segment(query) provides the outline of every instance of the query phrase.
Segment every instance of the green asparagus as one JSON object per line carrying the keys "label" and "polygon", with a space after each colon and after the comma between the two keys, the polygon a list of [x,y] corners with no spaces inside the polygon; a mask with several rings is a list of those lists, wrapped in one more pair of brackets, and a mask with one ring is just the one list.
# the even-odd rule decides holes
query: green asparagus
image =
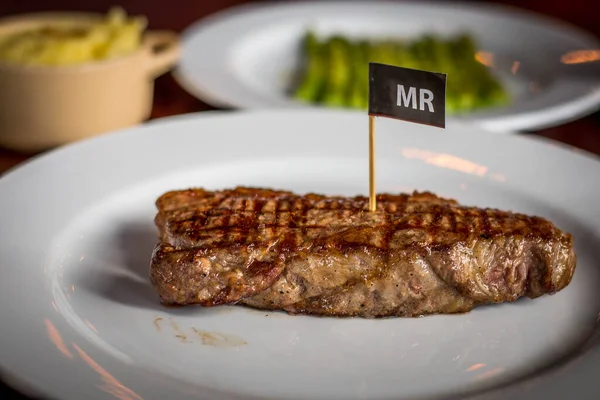
{"label": "green asparagus", "polygon": [[368,108],[368,62],[375,62],[417,69],[447,73],[447,112],[451,114],[471,111],[479,108],[506,105],[510,100],[509,95],[487,67],[476,59],[477,46],[471,37],[464,34],[448,39],[442,39],[433,35],[427,35],[415,40],[382,40],[378,41],[352,40],[338,35],[327,39],[319,40],[313,32],[309,32],[304,36],[303,45],[305,65],[299,84],[293,92],[294,98],[303,102],[322,104],[326,106],[364,109]]}

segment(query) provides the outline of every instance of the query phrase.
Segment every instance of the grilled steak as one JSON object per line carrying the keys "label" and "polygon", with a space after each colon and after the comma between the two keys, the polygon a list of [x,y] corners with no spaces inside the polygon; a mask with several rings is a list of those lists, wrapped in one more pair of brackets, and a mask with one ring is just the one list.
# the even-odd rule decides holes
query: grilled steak
{"label": "grilled steak", "polygon": [[249,188],[237,188],[232,190],[214,191],[191,189],[165,193],[157,201],[158,212],[155,221],[161,238],[152,255],[150,278],[162,302],[169,305],[199,304],[203,306],[238,303],[261,309],[284,310],[288,312],[336,316],[386,317],[466,312],[481,304],[510,302],[522,297],[534,298],[559,291],[570,283],[576,262],[571,235],[562,232],[545,219],[497,210],[462,206],[455,201],[427,193],[377,195],[377,211],[369,213],[367,197],[330,197],[313,194],[300,196],[290,192]]}

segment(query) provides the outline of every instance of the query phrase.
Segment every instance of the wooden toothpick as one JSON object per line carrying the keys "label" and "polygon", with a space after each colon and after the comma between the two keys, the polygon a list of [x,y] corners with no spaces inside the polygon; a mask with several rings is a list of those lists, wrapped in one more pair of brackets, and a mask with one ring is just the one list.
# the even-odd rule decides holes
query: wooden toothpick
{"label": "wooden toothpick", "polygon": [[369,178],[370,182],[369,189],[369,210],[372,212],[376,211],[376,198],[375,175],[375,116],[369,114]]}

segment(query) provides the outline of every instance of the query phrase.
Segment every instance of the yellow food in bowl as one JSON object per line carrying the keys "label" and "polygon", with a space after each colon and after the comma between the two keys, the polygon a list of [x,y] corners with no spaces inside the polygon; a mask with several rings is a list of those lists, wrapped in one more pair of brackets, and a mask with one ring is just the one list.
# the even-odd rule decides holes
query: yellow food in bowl
{"label": "yellow food in bowl", "polygon": [[107,17],[100,20],[86,23],[72,22],[57,22],[36,28],[11,33],[0,37],[0,61],[8,63],[17,63],[23,65],[32,65],[55,66],[73,65],[119,57],[133,52],[140,47],[143,32],[146,28],[147,22],[144,17],[128,17],[122,8],[113,8],[108,12]]}

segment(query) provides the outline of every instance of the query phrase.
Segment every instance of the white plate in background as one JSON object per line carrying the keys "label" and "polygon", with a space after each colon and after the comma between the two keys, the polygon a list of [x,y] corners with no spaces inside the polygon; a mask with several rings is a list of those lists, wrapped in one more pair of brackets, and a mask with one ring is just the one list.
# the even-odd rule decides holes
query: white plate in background
{"label": "white plate in background", "polygon": [[156,198],[165,191],[195,186],[214,189],[246,185],[345,195],[368,193],[367,118],[357,113],[316,110],[281,110],[232,113],[207,113],[170,118],[73,144],[29,161],[0,177],[0,369],[19,385],[41,395],[62,400],[98,400],[116,397],[130,400],[367,399],[371,400],[453,398],[467,399],[473,391],[490,390],[476,399],[555,400],[577,393],[578,400],[595,399],[599,390],[600,349],[595,335],[600,304],[600,209],[599,160],[548,141],[513,135],[490,135],[476,127],[451,121],[445,130],[381,118],[377,124],[377,182],[379,192],[427,190],[473,205],[495,207],[543,216],[574,235],[578,264],[571,285],[555,295],[476,309],[468,314],[375,320],[322,318],[252,310],[237,306],[205,309],[195,307],[163,308],[149,281],[147,268],[158,235],[153,223]]}
{"label": "white plate in background", "polygon": [[515,98],[511,105],[473,112],[460,118],[494,131],[532,130],[560,124],[593,112],[600,107],[600,61],[593,65],[563,65],[560,61],[562,56],[570,52],[589,49],[600,51],[600,41],[591,35],[565,23],[514,8],[499,5],[441,1],[398,2],[309,1],[243,5],[225,10],[201,20],[186,29],[182,37],[183,54],[174,76],[186,91],[199,98],[216,106],[246,109],[267,108],[299,108],[312,107],[296,101],[288,96],[291,78],[299,63],[301,38],[309,27],[321,34],[343,33],[351,36],[408,38],[431,32],[450,34],[466,31],[472,33],[483,51],[494,54],[497,73]]}

